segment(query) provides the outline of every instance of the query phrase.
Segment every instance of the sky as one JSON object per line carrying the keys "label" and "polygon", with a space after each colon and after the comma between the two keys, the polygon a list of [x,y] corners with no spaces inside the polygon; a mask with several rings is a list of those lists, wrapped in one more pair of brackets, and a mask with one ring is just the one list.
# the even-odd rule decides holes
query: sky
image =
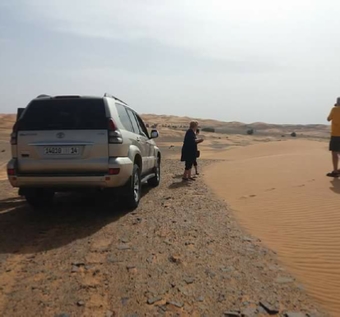
{"label": "sky", "polygon": [[0,0],[0,113],[14,113],[18,107],[25,107],[30,100],[40,94],[61,95],[69,94],[102,96],[106,91],[125,101],[138,112],[208,118],[230,121],[279,123],[323,123],[340,92],[340,0],[237,0],[71,0]]}

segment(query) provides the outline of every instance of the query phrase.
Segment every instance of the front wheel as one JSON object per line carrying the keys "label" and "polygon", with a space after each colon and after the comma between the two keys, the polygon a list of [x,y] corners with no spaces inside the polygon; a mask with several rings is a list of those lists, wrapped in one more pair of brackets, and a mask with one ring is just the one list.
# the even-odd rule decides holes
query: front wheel
{"label": "front wheel", "polygon": [[138,166],[139,165],[134,165],[133,172],[131,177],[131,181],[130,186],[126,194],[126,204],[128,208],[132,209],[136,209],[138,206],[140,201],[141,195],[141,183],[140,170]]}

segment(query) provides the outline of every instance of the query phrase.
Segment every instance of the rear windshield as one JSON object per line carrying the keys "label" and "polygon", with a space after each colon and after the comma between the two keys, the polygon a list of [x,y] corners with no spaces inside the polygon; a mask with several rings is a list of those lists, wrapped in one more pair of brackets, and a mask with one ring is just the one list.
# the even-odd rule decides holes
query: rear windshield
{"label": "rear windshield", "polygon": [[107,119],[106,119],[104,103],[102,99],[82,99],[55,99],[35,100],[30,103],[25,112],[19,124],[20,130],[84,130],[89,130],[107,129]]}

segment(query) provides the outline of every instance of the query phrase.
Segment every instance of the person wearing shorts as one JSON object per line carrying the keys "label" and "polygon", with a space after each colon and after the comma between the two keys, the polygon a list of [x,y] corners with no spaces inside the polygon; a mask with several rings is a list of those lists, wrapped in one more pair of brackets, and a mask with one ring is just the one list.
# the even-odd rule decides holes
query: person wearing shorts
{"label": "person wearing shorts", "polygon": [[195,161],[196,161],[197,157],[197,144],[203,142],[203,140],[201,139],[197,139],[196,136],[196,131],[198,127],[198,122],[196,121],[192,121],[191,123],[190,121],[190,126],[185,135],[183,146],[182,145],[181,161],[185,162],[185,168],[183,176],[183,181],[195,180],[193,179],[191,175],[191,171]]}
{"label": "person wearing shorts", "polygon": [[329,145],[329,150],[331,151],[332,155],[333,171],[327,174],[327,176],[332,177],[339,177],[340,175],[340,171],[338,168],[340,149],[340,96],[332,109],[327,119],[331,124],[331,137]]}

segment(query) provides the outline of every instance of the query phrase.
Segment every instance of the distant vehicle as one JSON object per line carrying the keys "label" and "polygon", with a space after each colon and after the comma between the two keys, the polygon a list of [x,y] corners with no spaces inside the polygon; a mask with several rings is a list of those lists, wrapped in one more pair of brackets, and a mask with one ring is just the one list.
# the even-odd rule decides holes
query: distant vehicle
{"label": "distant vehicle", "polygon": [[16,121],[11,135],[12,157],[7,166],[8,179],[13,187],[19,188],[19,195],[24,196],[29,204],[36,208],[52,204],[55,192],[75,191],[88,188],[103,189],[111,189],[119,192],[128,207],[134,208],[138,206],[141,196],[141,184],[146,181],[152,186],[158,186],[160,182],[160,175],[161,153],[153,140],[159,136],[157,130],[152,130],[150,135],[139,115],[124,102],[105,93],[104,97],[66,96],[52,96],[41,95],[31,101],[26,108],[19,108]]}

